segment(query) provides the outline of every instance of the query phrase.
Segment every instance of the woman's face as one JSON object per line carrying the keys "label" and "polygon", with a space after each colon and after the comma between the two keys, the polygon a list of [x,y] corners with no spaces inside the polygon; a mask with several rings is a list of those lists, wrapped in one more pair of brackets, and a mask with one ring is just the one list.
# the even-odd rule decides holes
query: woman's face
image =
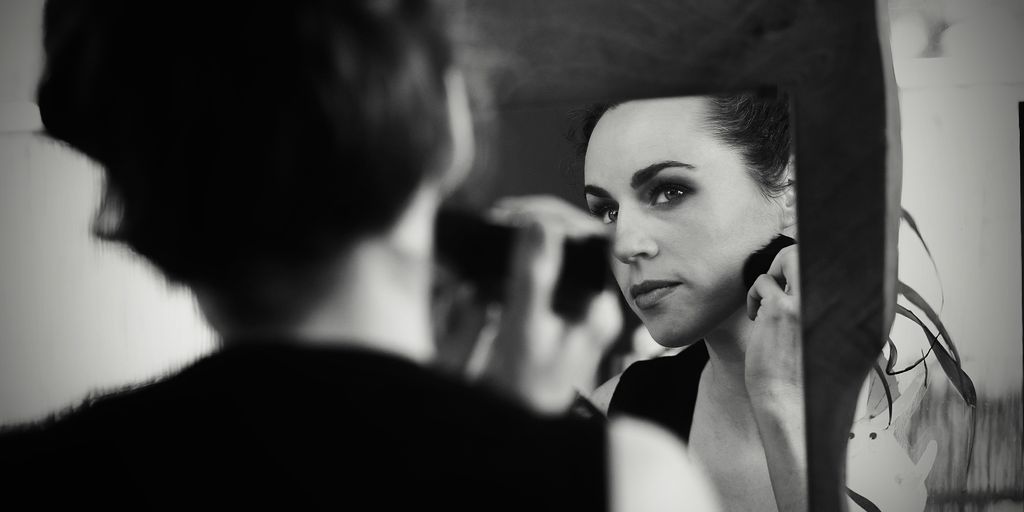
{"label": "woman's face", "polygon": [[627,102],[606,112],[593,130],[585,160],[586,197],[591,213],[613,227],[613,270],[621,291],[657,341],[665,346],[683,346],[703,338],[744,306],[747,291],[742,284],[742,267],[748,255],[767,244],[783,228],[784,210],[780,200],[767,198],[751,176],[738,150],[720,141],[706,126],[705,98],[675,98]]}

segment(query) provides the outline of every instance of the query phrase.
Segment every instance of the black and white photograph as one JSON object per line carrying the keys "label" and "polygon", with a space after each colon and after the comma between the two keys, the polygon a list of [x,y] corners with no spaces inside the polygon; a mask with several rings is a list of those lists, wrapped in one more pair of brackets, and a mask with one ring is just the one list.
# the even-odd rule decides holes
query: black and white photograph
{"label": "black and white photograph", "polygon": [[267,1],[0,0],[0,508],[5,510],[100,509],[715,511],[1007,512],[1024,510],[1024,292],[1022,288],[1021,163],[1024,155],[1024,4],[1018,0],[739,1],[729,0],[317,0]]}

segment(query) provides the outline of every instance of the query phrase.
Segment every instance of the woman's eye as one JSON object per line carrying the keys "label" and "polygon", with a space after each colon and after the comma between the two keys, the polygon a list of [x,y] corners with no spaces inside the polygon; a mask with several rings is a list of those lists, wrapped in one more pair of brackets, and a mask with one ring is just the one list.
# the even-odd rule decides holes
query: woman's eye
{"label": "woman's eye", "polygon": [[591,210],[591,215],[595,217],[605,224],[609,224],[615,222],[617,215],[617,208],[609,206],[596,208]]}
{"label": "woman's eye", "polygon": [[684,196],[689,192],[686,188],[678,186],[665,186],[655,189],[652,193],[652,204],[663,204],[672,202],[679,199]]}
{"label": "woman's eye", "polygon": [[617,218],[617,208],[607,208],[602,212],[600,217],[602,222],[606,224],[610,224],[614,222]]}

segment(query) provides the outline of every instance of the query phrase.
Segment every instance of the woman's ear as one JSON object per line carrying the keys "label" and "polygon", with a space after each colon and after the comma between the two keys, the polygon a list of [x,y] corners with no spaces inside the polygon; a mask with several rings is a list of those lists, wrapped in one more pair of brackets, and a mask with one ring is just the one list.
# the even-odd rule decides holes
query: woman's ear
{"label": "woman's ear", "polygon": [[794,163],[792,158],[787,166],[785,179],[786,187],[779,199],[780,206],[782,207],[782,223],[780,231],[784,234],[795,239],[797,238],[797,213],[796,209],[797,205],[796,184],[794,169]]}
{"label": "woman's ear", "polygon": [[441,178],[441,184],[443,191],[446,195],[460,185],[469,173],[474,156],[475,146],[472,117],[465,80],[459,71],[452,69],[445,73],[445,83],[451,146],[451,153],[447,168]]}

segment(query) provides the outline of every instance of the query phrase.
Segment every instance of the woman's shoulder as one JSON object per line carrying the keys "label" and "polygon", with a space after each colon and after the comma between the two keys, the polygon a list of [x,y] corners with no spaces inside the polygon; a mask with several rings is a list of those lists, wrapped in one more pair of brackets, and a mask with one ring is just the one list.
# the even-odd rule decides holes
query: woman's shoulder
{"label": "woman's shoulder", "polygon": [[590,401],[602,411],[607,412],[610,403],[622,381],[626,381],[625,385],[630,387],[639,382],[645,382],[650,379],[681,378],[685,379],[694,372],[700,372],[708,360],[708,354],[706,346],[702,340],[672,355],[657,357],[633,362],[622,372],[612,377],[597,388],[589,397]]}
{"label": "woman's shoulder", "polygon": [[701,373],[708,360],[708,352],[702,340],[677,354],[633,363],[620,375],[611,393],[607,408],[608,415],[626,414],[646,419],[667,427],[685,440],[688,436]]}

